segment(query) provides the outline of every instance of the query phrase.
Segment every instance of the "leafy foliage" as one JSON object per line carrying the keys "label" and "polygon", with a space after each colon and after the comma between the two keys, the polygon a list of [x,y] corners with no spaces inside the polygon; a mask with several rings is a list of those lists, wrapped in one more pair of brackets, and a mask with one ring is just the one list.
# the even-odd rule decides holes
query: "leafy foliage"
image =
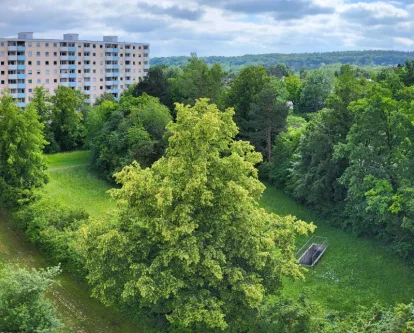
{"label": "leafy foliage", "polygon": [[281,218],[258,207],[258,200],[265,187],[257,180],[257,171],[253,166],[262,159],[247,142],[233,140],[238,130],[232,119],[233,109],[222,112],[204,99],[198,101],[194,107],[177,105],[177,122],[167,125],[172,134],[165,156],[153,164],[151,168],[143,169],[136,163],[123,169],[116,177],[122,188],[112,192],[120,207],[120,217],[109,222],[96,221],[82,231],[84,248],[89,272],[88,279],[93,289],[93,294],[107,304],[124,304],[133,316],[147,315],[159,323],[190,331],[212,331],[226,329],[230,332],[245,331],[251,324],[268,294],[280,291],[282,276],[301,277],[301,270],[294,260],[295,233],[306,233],[312,227],[291,217]]}
{"label": "leafy foliage", "polygon": [[44,172],[46,167],[42,153],[42,149],[46,143],[42,134],[43,126],[39,121],[38,117],[33,107],[29,106],[24,110],[20,109],[9,95],[3,95],[0,101],[0,203],[12,206],[32,200],[34,190],[44,185],[47,180],[47,176]]}
{"label": "leafy foliage", "polygon": [[11,266],[5,266],[0,272],[0,331],[6,333],[17,332],[26,333],[54,333],[61,332],[62,325],[51,302],[46,299],[46,293],[54,282],[53,279],[60,271],[59,267],[55,267],[44,270],[39,270],[32,269],[31,271]]}
{"label": "leafy foliage", "polygon": [[158,99],[145,94],[137,98],[130,96],[123,96],[119,103],[107,101],[96,107],[91,111],[88,122],[88,142],[93,152],[93,165],[109,179],[112,180],[113,174],[134,161],[138,161],[143,167],[148,166],[156,160],[163,154],[165,143],[164,135],[166,125],[172,120],[168,108],[159,103]]}

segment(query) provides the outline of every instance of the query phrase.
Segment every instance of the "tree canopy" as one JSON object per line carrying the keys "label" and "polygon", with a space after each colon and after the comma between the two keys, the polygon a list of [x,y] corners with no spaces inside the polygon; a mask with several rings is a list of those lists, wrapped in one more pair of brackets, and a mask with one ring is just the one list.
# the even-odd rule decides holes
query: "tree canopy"
{"label": "tree canopy", "polygon": [[262,158],[248,142],[233,141],[238,129],[232,119],[235,112],[231,109],[221,111],[207,100],[203,99],[197,101],[194,107],[177,105],[177,121],[167,126],[171,134],[165,156],[144,170],[136,162],[124,169],[115,176],[123,188],[111,191],[113,196],[119,202],[120,216],[109,223],[97,221],[82,231],[86,256],[86,266],[89,271],[88,279],[93,289],[93,294],[107,304],[124,304],[135,317],[144,314],[165,325],[184,328],[190,331],[209,332],[226,329],[230,332],[245,331],[254,324],[266,295],[280,292],[282,276],[301,277],[301,270],[295,261],[295,237],[297,233],[305,233],[313,227],[290,217],[279,217],[260,208],[258,201],[265,187],[258,181],[255,166]]}

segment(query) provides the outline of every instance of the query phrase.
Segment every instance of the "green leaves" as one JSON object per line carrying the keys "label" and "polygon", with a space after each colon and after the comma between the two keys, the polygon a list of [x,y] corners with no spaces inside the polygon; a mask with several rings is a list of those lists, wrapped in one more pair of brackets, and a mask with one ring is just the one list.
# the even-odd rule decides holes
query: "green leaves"
{"label": "green leaves", "polygon": [[283,218],[270,214],[259,208],[258,200],[265,187],[258,181],[255,166],[262,159],[247,142],[233,140],[238,130],[232,119],[233,109],[221,111],[206,99],[197,100],[194,107],[177,105],[177,121],[166,126],[171,134],[166,154],[149,168],[143,169],[136,163],[126,167],[115,176],[123,188],[112,190],[112,196],[118,201],[120,211],[115,223],[108,227],[106,223],[97,221],[86,227],[82,244],[85,253],[90,282],[95,295],[108,304],[122,304],[135,316],[146,314],[173,326],[195,331],[222,329],[229,327],[243,332],[252,321],[252,316],[258,316],[260,308],[266,295],[277,292],[281,287],[281,276],[300,277],[301,271],[295,262],[294,252],[296,232],[306,233],[311,227],[290,217]]}

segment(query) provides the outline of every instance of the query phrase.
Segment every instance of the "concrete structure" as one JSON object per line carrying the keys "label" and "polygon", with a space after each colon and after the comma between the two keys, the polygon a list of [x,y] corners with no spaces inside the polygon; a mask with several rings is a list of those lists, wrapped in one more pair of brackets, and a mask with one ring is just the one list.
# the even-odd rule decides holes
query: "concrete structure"
{"label": "concrete structure", "polygon": [[118,42],[118,36],[104,36],[102,41],[95,41],[79,40],[79,34],[64,34],[62,40],[46,39],[34,39],[32,32],[18,33],[18,38],[0,38],[0,92],[9,89],[11,94],[19,103],[23,107],[29,102],[34,88],[43,85],[51,94],[60,85],[78,89],[90,97],[86,102],[93,103],[97,97],[106,92],[113,94],[115,98],[119,98],[121,92],[145,76],[149,68],[149,44],[143,43],[136,43]]}

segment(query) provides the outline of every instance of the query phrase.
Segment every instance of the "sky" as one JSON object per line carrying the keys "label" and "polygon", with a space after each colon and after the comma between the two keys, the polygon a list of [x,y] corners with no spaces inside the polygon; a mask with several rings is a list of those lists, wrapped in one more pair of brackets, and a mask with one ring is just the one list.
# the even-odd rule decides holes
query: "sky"
{"label": "sky", "polygon": [[18,32],[33,31],[35,38],[61,38],[63,33],[79,33],[81,39],[102,40],[102,35],[118,35],[120,41],[151,43],[151,57],[188,55],[192,52],[196,52],[198,56],[234,56],[248,54],[314,52],[375,49],[414,50],[414,0],[384,1],[366,0],[362,1],[348,0],[63,0],[0,0],[0,37],[16,37]]}

